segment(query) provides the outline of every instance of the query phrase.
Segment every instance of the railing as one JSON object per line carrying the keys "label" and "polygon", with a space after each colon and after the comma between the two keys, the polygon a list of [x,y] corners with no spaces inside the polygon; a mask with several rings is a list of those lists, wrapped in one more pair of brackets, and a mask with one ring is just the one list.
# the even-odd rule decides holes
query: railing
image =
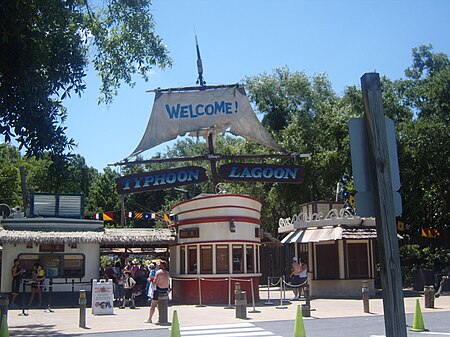
{"label": "railing", "polygon": [[[66,285],[71,284],[71,293],[72,303],[74,300],[75,290],[75,286],[82,285],[88,285],[92,288],[92,280],[88,281],[76,281],[73,279],[69,282],[54,282],[52,278],[49,278],[48,287],[48,294],[47,307],[44,312],[53,312],[51,305],[52,305],[53,287],[55,285]],[[27,305],[25,305],[25,296],[28,285],[31,291],[31,288],[35,283],[31,281],[25,280],[22,283],[22,311],[21,316],[28,316],[27,310],[29,309]],[[45,293],[45,289],[46,285],[45,284],[39,285],[38,283],[37,287],[42,293],[42,300],[44,300]]]}
{"label": "railing", "polygon": [[231,309],[235,307],[231,305],[231,300],[232,294],[231,285],[232,281],[241,282],[250,282],[251,294],[252,298],[253,310],[249,312],[258,312],[255,307],[255,301],[254,290],[253,279],[242,279],[234,278],[230,277],[221,279],[220,278],[216,279],[211,279],[199,277],[195,278],[171,278],[172,281],[176,280],[177,281],[197,281],[198,283],[199,299],[199,303],[196,307],[204,307],[202,300],[202,281],[207,282],[221,282],[228,281],[228,306],[225,307],[225,309]]}

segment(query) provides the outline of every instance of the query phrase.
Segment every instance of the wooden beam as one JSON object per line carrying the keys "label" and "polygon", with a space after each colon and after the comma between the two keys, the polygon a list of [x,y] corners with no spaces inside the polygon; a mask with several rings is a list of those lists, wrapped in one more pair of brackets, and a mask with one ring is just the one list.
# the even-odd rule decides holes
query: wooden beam
{"label": "wooden beam", "polygon": [[365,73],[361,79],[362,91],[369,143],[369,154],[372,170],[371,174],[374,187],[373,196],[380,258],[382,290],[386,337],[407,337],[404,305],[397,231],[389,160],[388,145],[382,100],[379,73]]}
{"label": "wooden beam", "polygon": [[138,165],[148,164],[163,163],[175,162],[198,161],[208,161],[212,159],[212,158],[218,161],[221,160],[259,159],[276,158],[308,158],[311,156],[308,154],[288,153],[280,154],[260,154],[238,155],[224,155],[217,153],[215,154],[208,154],[200,156],[190,157],[161,158],[154,158],[146,160],[130,161],[131,162],[126,161],[118,162],[112,164],[108,164],[108,166],[115,166]]}

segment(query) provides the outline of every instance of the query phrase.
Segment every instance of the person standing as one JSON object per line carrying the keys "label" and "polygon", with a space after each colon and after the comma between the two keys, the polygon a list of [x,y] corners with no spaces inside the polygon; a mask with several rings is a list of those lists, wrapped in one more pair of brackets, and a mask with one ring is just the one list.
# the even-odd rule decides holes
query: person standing
{"label": "person standing", "polygon": [[300,259],[299,263],[300,263],[299,283],[300,287],[297,289],[299,290],[298,292],[299,298],[302,292],[304,297],[304,287],[307,282],[307,279],[308,265]]}
{"label": "person standing", "polygon": [[18,306],[15,303],[16,298],[18,295],[20,291],[20,286],[22,282],[23,276],[23,274],[27,271],[20,266],[20,261],[17,257],[13,262],[13,266],[11,270],[13,280],[12,281],[12,291],[10,307],[13,308]]}
{"label": "person standing", "polygon": [[152,323],[152,319],[156,306],[159,310],[159,296],[163,293],[167,293],[169,288],[169,274],[167,270],[167,261],[161,260],[158,265],[159,269],[156,273],[153,283],[155,284],[156,288],[153,293],[153,296],[149,313],[149,318],[144,322],[148,323]]}
{"label": "person standing", "polygon": [[297,257],[293,257],[292,263],[291,266],[291,273],[290,275],[291,279],[290,283],[292,287],[292,290],[294,294],[294,298],[291,300],[299,300],[299,290],[300,292],[299,286],[301,283],[300,278],[300,274],[302,269],[300,264],[298,261]]}
{"label": "person standing", "polygon": [[42,295],[45,277],[45,271],[42,266],[38,263],[34,263],[34,270],[32,278],[31,292],[31,296],[28,305],[29,308],[31,306],[34,300],[37,291],[38,296],[39,304],[39,307],[43,306],[42,305]]}
{"label": "person standing", "polygon": [[131,273],[129,270],[125,270],[124,273],[124,278],[123,282],[124,288],[124,295],[122,301],[122,305],[118,308],[123,310],[126,306],[127,301],[131,301],[130,309],[135,309],[135,298],[133,293],[133,289],[136,285],[136,281],[131,277]]}
{"label": "person standing", "polygon": [[154,263],[150,263],[149,266],[149,276],[147,280],[147,288],[146,286],[147,300],[150,305],[153,297],[153,293],[156,288],[154,281],[156,275],[156,271],[157,271]]}

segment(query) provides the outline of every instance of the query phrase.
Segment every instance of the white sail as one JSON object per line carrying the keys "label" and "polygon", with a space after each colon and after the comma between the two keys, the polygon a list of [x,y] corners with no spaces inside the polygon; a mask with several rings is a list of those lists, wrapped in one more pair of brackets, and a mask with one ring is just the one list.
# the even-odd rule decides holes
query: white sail
{"label": "white sail", "polygon": [[187,134],[193,135],[206,136],[211,133],[219,133],[227,131],[233,134],[277,150],[282,151],[282,149],[273,139],[257,118],[242,87],[216,87],[212,89],[189,91],[156,91],[152,112],[145,132],[139,144],[130,156],[134,156],[165,142]]}

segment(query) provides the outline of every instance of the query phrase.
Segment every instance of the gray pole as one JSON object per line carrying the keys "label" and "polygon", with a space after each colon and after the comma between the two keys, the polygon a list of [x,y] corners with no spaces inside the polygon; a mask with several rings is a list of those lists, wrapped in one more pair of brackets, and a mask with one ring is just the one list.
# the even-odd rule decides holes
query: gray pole
{"label": "gray pole", "polygon": [[24,210],[24,216],[27,217],[27,210],[28,206],[27,199],[27,192],[26,175],[25,168],[24,166],[20,166],[21,187],[22,189],[23,206]]}
{"label": "gray pole", "polygon": [[80,307],[79,316],[79,327],[82,328],[86,328],[86,308],[87,304],[86,291],[84,290],[80,290],[79,297],[79,303]]}
{"label": "gray pole", "polygon": [[362,91],[369,143],[369,156],[371,160],[372,174],[374,189],[373,194],[379,250],[381,271],[381,279],[386,333],[387,337],[407,337],[404,305],[399,252],[392,186],[387,137],[382,100],[379,73],[365,73],[361,79]]}

